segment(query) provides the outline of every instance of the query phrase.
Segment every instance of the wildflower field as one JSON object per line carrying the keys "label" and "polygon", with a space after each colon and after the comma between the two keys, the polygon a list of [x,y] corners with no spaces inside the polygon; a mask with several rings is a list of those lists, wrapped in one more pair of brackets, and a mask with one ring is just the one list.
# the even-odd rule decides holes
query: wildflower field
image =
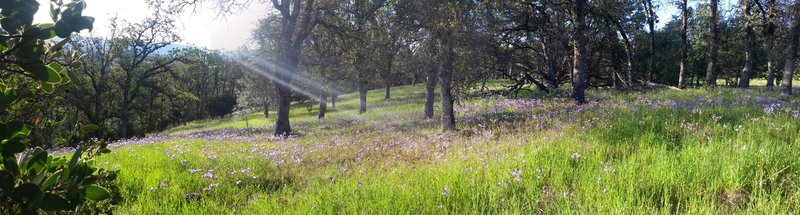
{"label": "wildflower field", "polygon": [[423,116],[424,87],[417,85],[393,89],[393,99],[384,100],[380,91],[369,92],[369,112],[357,115],[358,95],[344,95],[323,121],[316,119],[316,112],[298,104],[292,109],[292,124],[299,135],[286,138],[272,137],[268,126],[272,124],[259,113],[210,121],[195,122],[144,138],[110,143],[113,152],[95,161],[104,168],[121,169],[118,180],[125,201],[115,210],[121,214],[486,214],[580,213],[585,214],[719,213],[792,214],[800,211],[800,98],[783,96],[763,89],[664,90],[631,94],[589,91],[589,103],[579,106],[566,97],[557,95],[538,95],[534,98],[472,97],[459,101],[456,111],[459,132],[440,133],[438,120],[425,120]]}

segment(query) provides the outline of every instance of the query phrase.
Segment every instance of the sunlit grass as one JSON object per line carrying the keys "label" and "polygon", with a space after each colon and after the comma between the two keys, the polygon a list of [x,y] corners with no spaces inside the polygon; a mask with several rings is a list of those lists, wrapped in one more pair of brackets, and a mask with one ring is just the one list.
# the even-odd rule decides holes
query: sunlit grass
{"label": "sunlit grass", "polygon": [[[767,82],[767,80],[765,79],[755,79],[751,80],[751,85],[754,86],[766,86]],[[800,86],[800,80],[793,80],[792,86],[796,87]],[[782,75],[781,73],[780,75]]]}
{"label": "sunlit grass", "polygon": [[[117,212],[125,214],[335,214],[393,214],[578,213],[597,214],[620,213],[732,213],[779,214],[796,212],[800,203],[800,104],[797,97],[783,97],[774,92],[732,89],[669,91],[628,94],[612,92],[590,91],[590,105],[576,106],[566,98],[510,100],[494,97],[462,101],[458,108],[459,132],[440,134],[437,120],[424,120],[422,114],[424,86],[418,85],[393,89],[393,99],[383,100],[383,90],[370,91],[368,112],[359,116],[357,94],[342,95],[336,109],[324,120],[317,120],[315,108],[310,112],[299,103],[292,108],[292,126],[301,134],[298,138],[275,141],[213,141],[199,136],[193,139],[169,139],[147,145],[118,148],[98,161],[108,168],[122,168],[119,180],[126,199]],[[258,112],[240,117],[191,123],[168,131],[173,134],[207,130],[255,128],[268,128],[272,122]]]}
{"label": "sunlit grass", "polygon": [[[335,118],[339,117],[352,118],[373,117],[377,114],[382,115],[387,113],[406,114],[412,111],[422,111],[422,106],[425,93],[421,85],[397,87],[392,89],[392,98],[388,99],[384,99],[384,91],[381,90],[369,91],[367,99],[368,103],[368,112],[363,114],[358,114],[360,104],[357,93],[347,94],[338,96],[335,109],[329,104],[326,116],[330,118]],[[267,129],[273,125],[276,109],[272,108],[269,118],[265,118],[262,112],[250,113],[218,119],[213,119],[191,122],[184,125],[169,129],[162,133],[169,134],[182,134],[194,132],[213,130],[236,129],[250,128],[257,129]],[[318,103],[306,102],[296,102],[292,104],[290,115],[291,123],[300,122],[300,126],[310,123],[315,125],[335,120],[326,120],[320,121],[317,119],[318,107]],[[294,129],[301,133],[306,131],[299,129]],[[422,118],[421,114],[418,118]]]}

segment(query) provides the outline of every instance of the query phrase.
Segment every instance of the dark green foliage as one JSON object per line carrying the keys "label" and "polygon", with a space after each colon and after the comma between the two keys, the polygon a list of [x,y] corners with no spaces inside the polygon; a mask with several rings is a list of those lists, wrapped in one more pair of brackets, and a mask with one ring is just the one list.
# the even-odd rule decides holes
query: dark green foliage
{"label": "dark green foliage", "polygon": [[[190,121],[223,116],[231,113],[238,103],[236,99],[244,97],[240,93],[243,66],[238,64],[223,52],[193,47],[175,46],[179,48],[166,51],[169,47],[160,49],[159,53],[143,58],[143,67],[157,69],[150,72],[145,68],[139,68],[130,73],[119,65],[129,63],[124,50],[131,47],[130,41],[120,39],[118,35],[109,35],[105,38],[75,37],[67,48],[87,55],[79,61],[80,67],[70,71],[69,76],[76,82],[66,87],[61,99],[54,101],[70,114],[56,126],[71,129],[73,124],[94,124],[99,127],[94,137],[109,139],[124,138],[120,135],[121,107],[124,102],[124,90],[128,89],[128,129],[126,133],[128,137],[144,135],[149,132],[155,132]],[[142,78],[127,80],[130,86],[124,87],[128,73]],[[79,140],[72,138],[65,138],[64,144],[69,145],[75,144]],[[259,86],[264,86],[263,82],[258,82]],[[123,27],[126,22],[120,22]]]}
{"label": "dark green foliage", "polygon": [[216,117],[222,117],[229,114],[233,113],[234,109],[237,104],[237,98],[235,94],[223,94],[221,95],[213,96],[208,103],[209,107],[208,108],[211,116]]}
{"label": "dark green foliage", "polygon": [[101,211],[121,201],[119,190],[113,183],[119,171],[109,171],[95,167],[93,161],[96,156],[110,152],[106,147],[105,143],[97,141],[90,141],[76,150],[71,157],[55,155],[55,156],[40,148],[29,149],[18,156],[4,153],[3,162],[4,169],[0,170],[0,179],[3,183],[0,192],[0,213],[6,214],[35,213],[46,211],[73,211],[78,212]]}

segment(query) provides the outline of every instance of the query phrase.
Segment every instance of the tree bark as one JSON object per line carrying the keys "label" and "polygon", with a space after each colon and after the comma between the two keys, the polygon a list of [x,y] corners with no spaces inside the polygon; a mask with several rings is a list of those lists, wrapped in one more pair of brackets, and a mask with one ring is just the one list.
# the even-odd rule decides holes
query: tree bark
{"label": "tree bark", "polygon": [[359,81],[358,92],[359,90],[360,107],[359,114],[365,113],[367,110],[367,92],[366,85],[365,81],[361,80],[363,81]]}
{"label": "tree bark", "polygon": [[104,127],[102,122],[106,119],[103,113],[103,105],[102,94],[105,90],[104,86],[106,81],[105,76],[105,72],[100,76],[103,83],[94,83],[95,89],[94,108],[91,115],[87,117],[91,123],[98,126],[97,132],[96,130],[97,137],[101,137],[104,132],[105,125]]}
{"label": "tree bark", "polygon": [[442,131],[455,131],[456,129],[454,110],[453,104],[454,100],[452,94],[452,74],[454,69],[455,53],[452,46],[452,42],[450,39],[440,38],[440,43],[443,50],[441,60],[441,69],[439,73],[440,90],[442,106],[442,112],[441,121]]}
{"label": "tree bark", "polygon": [[708,55],[708,61],[706,77],[706,85],[711,87],[715,87],[717,78],[716,69],[717,54],[718,56],[717,45],[719,39],[718,30],[718,0],[710,0],[710,18],[709,22],[710,26],[710,37]]}
{"label": "tree bark", "polygon": [[278,100],[274,135],[279,136],[287,135],[292,133],[289,117],[290,108],[292,97],[290,88],[281,84],[275,84],[278,92]]}
{"label": "tree bark", "polygon": [[[149,102],[148,107],[149,105],[147,112],[147,127],[146,127],[144,132],[146,133],[150,133],[151,131],[150,129],[156,126],[154,125],[153,121],[154,117],[153,116],[153,112],[154,108],[155,98],[148,98]],[[156,97],[154,96],[150,95],[153,97]]]}
{"label": "tree bark", "polygon": [[624,43],[625,56],[626,66],[625,70],[626,76],[626,80],[623,82],[627,82],[626,87],[628,92],[632,91],[633,85],[634,84],[633,77],[633,47],[631,42],[624,28],[621,23],[617,20],[610,18],[614,23],[616,25]]}
{"label": "tree bark", "polygon": [[742,74],[739,86],[743,88],[750,88],[750,83],[751,75],[753,67],[753,60],[755,52],[756,41],[756,37],[750,20],[751,18],[751,6],[749,0],[742,0],[742,8],[743,12],[744,28],[746,40],[745,55],[745,62],[742,70]]}
{"label": "tree bark", "polygon": [[391,99],[391,84],[387,83],[385,87],[385,95],[384,99]]}
{"label": "tree bark", "polygon": [[122,138],[127,138],[128,133],[129,119],[129,103],[128,99],[123,98],[123,100],[120,112],[120,124],[119,137]]}
{"label": "tree bark", "polygon": [[394,53],[390,53],[392,54],[386,54],[389,56],[385,57],[384,68],[385,66],[384,71],[383,76],[385,87],[385,95],[384,99],[390,99],[391,97],[391,88],[393,80],[392,73],[392,66],[394,59]]}
{"label": "tree bark", "polygon": [[685,86],[686,67],[686,63],[688,55],[687,33],[688,27],[688,0],[683,0],[681,6],[681,12],[682,16],[681,25],[681,54],[679,76],[678,84],[678,88],[683,89],[687,86]]}
{"label": "tree bark", "polygon": [[320,96],[319,105],[318,115],[318,119],[322,119],[326,117],[325,116],[327,109],[327,96],[323,91]]}
{"label": "tree bark", "polygon": [[644,0],[645,7],[647,14],[647,20],[649,29],[650,45],[650,55],[648,61],[647,81],[652,83],[652,75],[654,70],[655,56],[656,55],[655,48],[655,30],[654,26],[655,20],[655,14],[654,9],[652,4],[652,0]]}
{"label": "tree bark", "polygon": [[288,71],[287,73],[279,73],[274,76],[279,80],[273,80],[274,87],[276,85],[278,96],[278,100],[274,136],[283,136],[291,134],[292,131],[289,119],[289,115],[292,99],[292,91],[289,85],[291,85],[294,78],[293,75],[296,74],[300,51],[299,47],[287,46],[283,46],[281,59]]}
{"label": "tree bark", "polygon": [[776,26],[775,25],[777,5],[775,0],[769,0],[766,9],[760,4],[760,0],[755,0],[761,10],[762,22],[762,32],[764,35],[764,44],[767,54],[767,72],[768,70],[766,88],[770,91],[774,89],[775,81],[775,53],[774,46]]}
{"label": "tree bark", "polygon": [[766,88],[771,91],[774,89],[775,77],[775,63],[774,44],[774,35],[770,35],[765,38],[766,47],[768,63],[767,61],[767,69],[768,71]]}
{"label": "tree bark", "polygon": [[572,81],[573,89],[572,98],[579,104],[585,103],[585,74],[587,66],[586,45],[585,30],[586,0],[576,0],[574,7],[575,22],[573,36],[574,44],[574,65],[572,75],[573,83]]}
{"label": "tree bark", "polygon": [[359,114],[365,113],[367,110],[367,81],[368,73],[372,72],[367,69],[368,64],[367,57],[365,52],[357,52],[355,59],[355,65],[361,68],[357,68],[356,81],[356,87],[359,94],[359,101],[360,103]]}
{"label": "tree bark", "polygon": [[781,84],[781,90],[782,94],[787,95],[793,95],[793,88],[792,84],[793,80],[793,73],[796,68],[797,52],[798,40],[800,36],[800,2],[795,2],[793,6],[792,14],[793,18],[786,49],[786,55],[785,68]]}
{"label": "tree bark", "polygon": [[541,45],[543,50],[543,54],[546,65],[546,69],[545,78],[550,88],[555,90],[558,89],[559,85],[556,75],[556,71],[555,64],[554,60],[550,53],[550,50],[547,45],[546,39],[542,36]]}
{"label": "tree bark", "polygon": [[129,108],[131,101],[130,93],[131,95],[130,88],[130,81],[131,79],[130,75],[126,75],[125,82],[123,83],[122,96],[122,100],[120,108],[120,124],[119,137],[124,139],[128,137],[129,117]]}
{"label": "tree bark", "polygon": [[[631,92],[634,84],[633,77],[633,48],[627,36],[623,36],[623,38],[625,42],[625,49],[626,65],[625,70],[626,74],[627,90],[629,92]],[[622,35],[626,35],[623,30]]]}
{"label": "tree bark", "polygon": [[[317,23],[314,21],[314,0],[306,0],[304,4],[302,0],[282,1],[272,0],[273,6],[281,15],[281,31],[278,45],[280,58],[287,71],[285,74],[277,74],[276,77],[281,80],[273,80],[278,92],[278,108],[276,116],[274,135],[279,136],[290,135],[292,131],[289,119],[289,112],[291,107],[292,95],[292,91],[288,85],[292,84],[293,77],[297,72],[302,49],[302,45]],[[299,19],[303,21],[298,24]],[[286,83],[278,83],[282,81]]]}
{"label": "tree bark", "polygon": [[270,106],[269,102],[265,101],[263,106],[264,110],[263,108],[265,118],[269,118],[269,104]]}
{"label": "tree bark", "polygon": [[425,117],[429,119],[433,119],[434,114],[435,90],[436,84],[437,69],[433,68],[428,68],[426,75],[426,97],[424,109]]}

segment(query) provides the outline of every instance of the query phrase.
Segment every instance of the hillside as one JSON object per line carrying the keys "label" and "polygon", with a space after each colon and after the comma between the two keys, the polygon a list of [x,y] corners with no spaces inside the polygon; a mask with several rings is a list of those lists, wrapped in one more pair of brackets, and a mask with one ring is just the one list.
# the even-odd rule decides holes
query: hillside
{"label": "hillside", "polygon": [[603,214],[636,211],[642,213],[792,213],[800,203],[800,162],[800,100],[757,89],[745,90],[732,89],[669,91],[627,94],[590,91],[588,104],[577,106],[566,97],[512,99],[496,97],[466,99],[457,105],[458,133],[439,133],[438,120],[426,120],[422,118],[423,85],[394,88],[392,99],[384,101],[382,91],[369,92],[369,112],[358,116],[356,95],[344,95],[325,120],[316,120],[316,113],[297,103],[292,109],[292,123],[299,136],[286,139],[272,137],[268,130],[271,120],[258,113],[226,119],[194,122],[148,138],[112,143],[114,152],[98,160],[102,167],[122,170],[118,179],[125,201],[116,211],[122,214],[335,214],[406,213],[410,214],[561,213]]}
{"label": "hillside", "polygon": [[800,214],[800,77],[797,66],[800,43],[800,1],[557,1],[320,1],[316,0],[258,1],[158,0],[132,1],[73,0],[69,1],[16,0],[0,3],[0,204],[0,214],[537,214]]}

